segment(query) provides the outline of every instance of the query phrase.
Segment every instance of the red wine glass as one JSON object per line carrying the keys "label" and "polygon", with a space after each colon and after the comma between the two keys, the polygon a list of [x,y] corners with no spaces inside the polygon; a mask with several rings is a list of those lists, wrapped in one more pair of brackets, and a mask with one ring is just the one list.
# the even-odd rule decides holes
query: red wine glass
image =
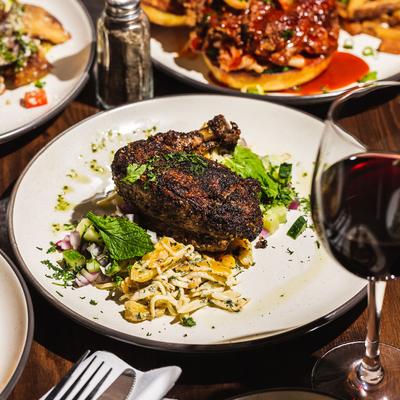
{"label": "red wine glass", "polygon": [[400,349],[379,342],[380,319],[386,282],[400,277],[400,82],[379,82],[361,86],[346,93],[333,103],[329,111],[317,158],[313,179],[312,194],[312,215],[317,232],[328,253],[337,260],[340,265],[368,282],[368,319],[366,340],[342,345],[334,348],[324,355],[314,366],[312,377],[313,387],[344,399],[372,399],[389,400],[400,399]]}

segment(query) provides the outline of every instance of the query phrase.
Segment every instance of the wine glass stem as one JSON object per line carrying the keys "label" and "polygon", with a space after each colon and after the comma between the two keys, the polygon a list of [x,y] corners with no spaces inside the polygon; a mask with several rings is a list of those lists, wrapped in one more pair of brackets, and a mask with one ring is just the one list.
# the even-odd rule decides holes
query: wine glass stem
{"label": "wine glass stem", "polygon": [[380,326],[381,312],[382,308],[386,282],[374,281],[369,281],[368,286],[368,318],[367,335],[365,343],[365,353],[362,360],[357,367],[356,376],[360,383],[361,383],[365,390],[373,389],[375,385],[379,384],[382,380],[384,376],[383,368],[381,364],[379,346]]}

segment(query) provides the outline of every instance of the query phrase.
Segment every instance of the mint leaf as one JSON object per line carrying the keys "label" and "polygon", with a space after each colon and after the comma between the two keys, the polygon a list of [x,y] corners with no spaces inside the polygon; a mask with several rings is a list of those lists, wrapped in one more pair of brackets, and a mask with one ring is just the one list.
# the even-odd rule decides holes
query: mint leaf
{"label": "mint leaf", "polygon": [[225,160],[225,165],[243,178],[251,178],[255,179],[260,183],[262,190],[268,198],[274,198],[278,196],[279,192],[279,184],[269,176],[259,156],[247,148],[239,145],[237,145],[233,154],[233,158]]}
{"label": "mint leaf", "polygon": [[145,230],[136,224],[131,222],[127,219],[120,217],[102,216],[98,216],[91,212],[88,212],[87,217],[99,231],[107,249],[113,259],[118,261],[129,259],[136,257],[140,257],[154,249],[153,243],[151,241],[150,237]]}
{"label": "mint leaf", "polygon": [[133,163],[127,166],[127,174],[125,178],[121,181],[132,184],[135,183],[146,170],[148,165],[144,164],[141,165]]}

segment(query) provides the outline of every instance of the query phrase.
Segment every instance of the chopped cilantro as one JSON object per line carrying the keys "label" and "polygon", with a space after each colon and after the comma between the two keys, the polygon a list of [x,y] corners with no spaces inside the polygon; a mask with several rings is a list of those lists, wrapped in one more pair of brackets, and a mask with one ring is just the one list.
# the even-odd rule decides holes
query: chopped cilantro
{"label": "chopped cilantro", "polygon": [[46,253],[48,254],[53,253],[57,251],[57,247],[55,243],[54,242],[50,242],[50,246],[47,250]]}
{"label": "chopped cilantro", "polygon": [[186,327],[194,327],[196,324],[195,320],[191,317],[184,317],[183,319],[182,317],[181,325],[185,326]]}

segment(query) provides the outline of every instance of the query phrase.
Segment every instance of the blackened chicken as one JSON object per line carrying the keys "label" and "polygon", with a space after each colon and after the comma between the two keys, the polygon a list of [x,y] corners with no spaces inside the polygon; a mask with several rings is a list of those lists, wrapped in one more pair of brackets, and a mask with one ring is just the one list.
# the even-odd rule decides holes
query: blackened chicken
{"label": "blackened chicken", "polygon": [[[262,229],[262,217],[259,205],[260,188],[258,182],[250,178],[243,179],[221,164],[207,159],[203,155],[213,149],[230,150],[234,148],[240,136],[240,131],[235,123],[228,123],[222,115],[215,117],[199,130],[186,133],[171,131],[156,134],[148,139],[134,142],[122,148],[116,153],[112,166],[113,178],[119,193],[146,226],[160,234],[169,235],[182,242],[192,244],[199,250],[215,252],[225,250],[235,238],[254,240]],[[136,180],[129,179],[129,169],[141,171]]]}

